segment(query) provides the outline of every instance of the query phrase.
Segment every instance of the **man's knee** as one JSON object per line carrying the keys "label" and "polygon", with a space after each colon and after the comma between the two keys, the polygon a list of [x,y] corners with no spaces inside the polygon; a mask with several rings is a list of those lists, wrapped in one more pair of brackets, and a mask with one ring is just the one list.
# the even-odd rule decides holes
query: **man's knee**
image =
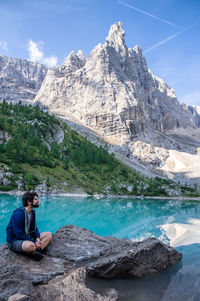
{"label": "man's knee", "polygon": [[53,237],[51,232],[47,232],[47,234],[50,242],[52,240],[52,236]]}
{"label": "man's knee", "polygon": [[52,236],[53,237],[51,232],[43,232],[42,234],[41,232],[40,238],[41,240],[45,238],[46,239],[50,242],[52,240]]}
{"label": "man's knee", "polygon": [[30,241],[24,241],[22,245],[22,249],[24,252],[32,254],[33,253],[36,251],[36,247],[34,243]]}

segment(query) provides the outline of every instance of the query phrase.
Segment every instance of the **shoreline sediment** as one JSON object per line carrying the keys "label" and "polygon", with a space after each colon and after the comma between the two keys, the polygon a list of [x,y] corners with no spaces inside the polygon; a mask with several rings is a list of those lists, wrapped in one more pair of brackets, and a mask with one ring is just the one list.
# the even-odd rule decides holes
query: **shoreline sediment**
{"label": "shoreline sediment", "polygon": [[[96,194],[90,195],[88,194],[60,192],[61,193],[40,193],[41,196],[49,196],[68,197],[94,197],[95,199],[110,198],[137,199],[153,199],[173,200],[188,201],[192,200],[196,201],[200,201],[200,197],[196,197],[176,196],[146,196],[140,195],[142,196],[128,195],[113,195],[109,194],[109,195],[100,194]],[[20,196],[24,194],[27,191],[0,191],[0,195],[4,194]]]}

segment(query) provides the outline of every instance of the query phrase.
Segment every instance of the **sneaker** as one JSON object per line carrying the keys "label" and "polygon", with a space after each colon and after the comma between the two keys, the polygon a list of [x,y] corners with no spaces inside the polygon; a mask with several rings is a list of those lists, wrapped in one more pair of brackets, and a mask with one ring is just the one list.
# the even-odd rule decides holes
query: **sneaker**
{"label": "sneaker", "polygon": [[37,249],[31,256],[31,258],[37,261],[40,261],[44,256],[45,255],[41,254]]}
{"label": "sneaker", "polygon": [[45,255],[47,252],[47,248],[43,249],[36,249],[38,250],[35,250],[41,254]]}

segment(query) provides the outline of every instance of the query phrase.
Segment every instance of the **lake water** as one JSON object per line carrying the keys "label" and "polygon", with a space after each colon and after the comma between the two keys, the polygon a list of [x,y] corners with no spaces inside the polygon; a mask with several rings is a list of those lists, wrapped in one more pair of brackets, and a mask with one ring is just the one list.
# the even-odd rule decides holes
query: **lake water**
{"label": "lake water", "polygon": [[[86,198],[82,197],[47,197],[42,196],[40,199],[40,207],[36,209],[37,215],[37,224],[40,232],[47,231],[55,232],[60,226],[72,224],[89,229],[100,235],[110,235],[120,238],[128,238],[135,241],[141,240],[153,236],[174,247],[179,251],[183,253],[183,259],[176,265],[164,271],[153,276],[140,279],[127,279],[109,280],[87,279],[87,285],[94,290],[100,293],[108,292],[112,293],[113,289],[118,290],[119,300],[130,301],[200,301],[200,202],[190,201],[125,199],[119,198],[107,198],[97,199],[90,197]],[[0,195],[0,243],[4,243],[6,238],[5,234],[5,230],[10,217],[14,209],[21,206],[21,197],[15,197],[7,195]]]}

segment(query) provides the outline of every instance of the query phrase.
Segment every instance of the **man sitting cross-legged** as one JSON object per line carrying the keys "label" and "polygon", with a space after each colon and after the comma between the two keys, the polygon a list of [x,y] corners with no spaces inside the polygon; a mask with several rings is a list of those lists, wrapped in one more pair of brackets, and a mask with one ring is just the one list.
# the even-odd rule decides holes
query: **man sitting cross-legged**
{"label": "man sitting cross-legged", "polygon": [[40,234],[36,225],[36,217],[35,212],[32,208],[38,208],[39,206],[38,194],[35,192],[26,192],[22,198],[23,202],[23,206],[15,210],[12,215],[9,223],[6,229],[8,247],[11,250],[18,253],[23,253],[27,254],[32,255],[32,257],[39,260],[43,257],[42,252],[48,245],[52,238],[52,234],[49,232],[44,232]]}

